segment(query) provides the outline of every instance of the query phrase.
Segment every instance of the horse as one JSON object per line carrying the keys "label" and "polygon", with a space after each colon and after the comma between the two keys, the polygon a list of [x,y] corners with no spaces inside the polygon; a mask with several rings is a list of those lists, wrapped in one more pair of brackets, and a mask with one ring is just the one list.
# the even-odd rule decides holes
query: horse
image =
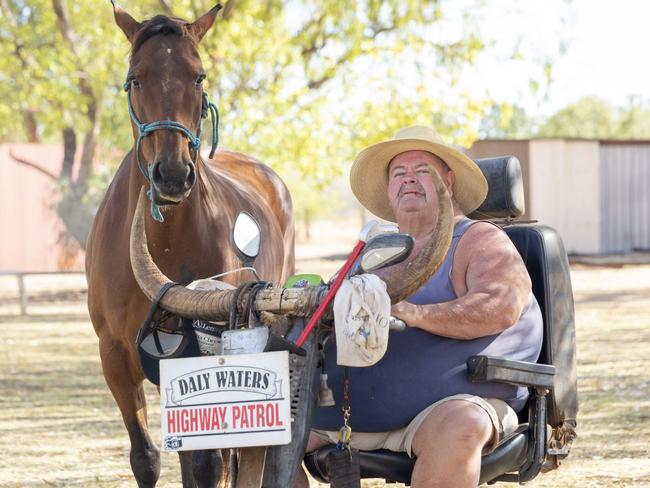
{"label": "horse", "polygon": [[[129,234],[140,191],[143,186],[149,189],[150,209],[145,221],[149,250],[159,267],[176,282],[183,284],[240,267],[240,260],[230,244],[230,233],[237,215],[242,211],[249,213],[260,225],[263,241],[255,266],[262,279],[280,283],[294,272],[294,233],[291,198],[286,187],[277,174],[256,159],[240,153],[222,150],[204,160],[200,154],[202,118],[215,111],[201,85],[205,76],[198,50],[198,44],[211,27],[221,6],[217,5],[193,22],[160,15],[140,23],[122,8],[113,4],[115,21],[132,45],[126,86],[134,144],[119,166],[93,221],[86,253],[89,315],[99,341],[99,352],[105,380],[118,406],[130,439],[130,464],[139,488],[154,487],[160,475],[160,455],[148,432],[143,374],[135,344],[137,332],[152,303],[136,283],[129,258]],[[183,486],[197,488],[216,486],[226,463],[218,451],[179,452]],[[243,270],[223,278],[235,285],[250,277]]]}

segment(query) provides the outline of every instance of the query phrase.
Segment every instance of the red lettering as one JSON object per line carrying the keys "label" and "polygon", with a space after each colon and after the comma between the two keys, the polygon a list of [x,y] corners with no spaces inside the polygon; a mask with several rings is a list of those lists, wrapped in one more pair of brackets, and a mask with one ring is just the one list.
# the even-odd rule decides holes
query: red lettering
{"label": "red lettering", "polygon": [[172,410],[168,410],[167,413],[167,419],[168,423],[167,430],[169,433],[173,433],[177,431],[177,425],[176,414],[177,412]]}
{"label": "red lettering", "polygon": [[195,432],[198,428],[198,411],[196,410],[190,410],[190,430]]}
{"label": "red lettering", "polygon": [[256,424],[255,413],[256,405],[254,404],[249,404],[247,406],[249,418],[249,427],[253,428],[258,427],[257,422]]}
{"label": "red lettering", "polygon": [[258,427],[266,427],[266,420],[264,416],[264,406],[261,404],[257,404],[256,407],[256,413],[257,423]]}
{"label": "red lettering", "polygon": [[212,407],[212,421],[210,426],[210,430],[220,429],[219,415],[218,411],[216,407]]}
{"label": "red lettering", "polygon": [[268,422],[269,426],[274,426],[275,424],[274,413],[273,408],[273,404],[270,403],[265,406],[267,422]]}
{"label": "red lettering", "polygon": [[250,427],[249,422],[248,410],[246,405],[243,405],[241,409],[241,423],[240,427],[242,428],[246,428]]}
{"label": "red lettering", "polygon": [[[272,411],[271,415],[273,416],[274,420],[273,426],[283,426],[283,423],[280,418],[279,409],[279,405],[277,402],[273,404],[268,405],[270,406]],[[269,409],[267,406],[267,418],[269,415]]]}
{"label": "red lettering", "polygon": [[180,411],[181,423],[181,431],[183,432],[187,432],[189,431],[188,418],[187,420],[188,415],[188,411],[186,410],[182,410]]}
{"label": "red lettering", "polygon": [[201,430],[207,430],[210,428],[211,414],[211,410],[207,408],[201,408],[198,412],[199,421],[199,425]]}
{"label": "red lettering", "polygon": [[233,429],[237,429],[238,428],[237,423],[240,419],[241,415],[241,410],[239,406],[233,406],[232,410],[233,414]]}
{"label": "red lettering", "polygon": [[217,407],[220,419],[219,421],[220,425],[224,425],[226,421],[227,407],[223,406],[225,407]]}

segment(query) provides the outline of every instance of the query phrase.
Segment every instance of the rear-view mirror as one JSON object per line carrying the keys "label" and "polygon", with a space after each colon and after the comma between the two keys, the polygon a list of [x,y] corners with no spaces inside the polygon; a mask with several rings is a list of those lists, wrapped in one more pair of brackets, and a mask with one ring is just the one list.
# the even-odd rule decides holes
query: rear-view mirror
{"label": "rear-view mirror", "polygon": [[388,233],[377,235],[367,242],[357,263],[353,269],[351,275],[375,271],[401,262],[411,254],[414,244],[414,240],[410,235],[401,233]]}
{"label": "rear-view mirror", "polygon": [[235,221],[232,233],[232,240],[236,252],[245,265],[250,265],[255,259],[259,253],[261,234],[259,225],[251,215],[245,212],[240,212]]}

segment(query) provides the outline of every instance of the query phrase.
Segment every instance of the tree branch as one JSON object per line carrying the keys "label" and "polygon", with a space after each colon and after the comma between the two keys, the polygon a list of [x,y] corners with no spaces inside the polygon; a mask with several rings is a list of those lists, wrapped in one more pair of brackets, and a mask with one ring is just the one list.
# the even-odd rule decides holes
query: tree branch
{"label": "tree branch", "polygon": [[159,3],[164,11],[169,15],[173,14],[171,6],[168,0],[159,0]]}
{"label": "tree branch", "polygon": [[76,47],[77,38],[71,26],[67,10],[60,0],[52,0],[52,4],[57,18],[57,23],[61,34],[68,43],[75,56],[79,56]]}
{"label": "tree branch", "polygon": [[38,127],[35,115],[36,110],[28,108],[23,111],[23,122],[27,136],[28,142],[33,143],[40,143],[40,138],[38,132]]}
{"label": "tree branch", "polygon": [[222,18],[227,21],[231,19],[233,14],[234,7],[236,6],[236,0],[229,0],[225,5],[222,11]]}
{"label": "tree branch", "polygon": [[10,148],[9,153],[10,157],[17,163],[29,167],[46,176],[55,182],[58,182],[58,177],[54,174],[40,166],[36,163],[27,160],[15,155]]}
{"label": "tree branch", "polygon": [[77,190],[85,190],[87,180],[94,157],[97,136],[99,131],[99,124],[100,102],[94,91],[92,86],[89,81],[92,78],[86,70],[76,47],[78,37],[74,31],[66,8],[61,0],[52,0],[53,8],[57,17],[57,23],[59,30],[75,57],[78,76],[78,85],[81,93],[88,98],[88,107],[86,115],[90,123],[90,130],[85,134],[80,164],[80,169],[77,180],[72,185],[78,186]]}

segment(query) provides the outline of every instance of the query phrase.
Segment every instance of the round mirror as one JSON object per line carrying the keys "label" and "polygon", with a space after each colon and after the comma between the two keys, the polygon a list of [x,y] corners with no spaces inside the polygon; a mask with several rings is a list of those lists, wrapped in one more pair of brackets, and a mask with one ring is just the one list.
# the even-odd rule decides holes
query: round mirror
{"label": "round mirror", "polygon": [[249,262],[255,259],[259,252],[261,234],[260,229],[258,224],[251,215],[245,212],[241,212],[237,217],[233,227],[232,238],[236,250],[244,262]]}

